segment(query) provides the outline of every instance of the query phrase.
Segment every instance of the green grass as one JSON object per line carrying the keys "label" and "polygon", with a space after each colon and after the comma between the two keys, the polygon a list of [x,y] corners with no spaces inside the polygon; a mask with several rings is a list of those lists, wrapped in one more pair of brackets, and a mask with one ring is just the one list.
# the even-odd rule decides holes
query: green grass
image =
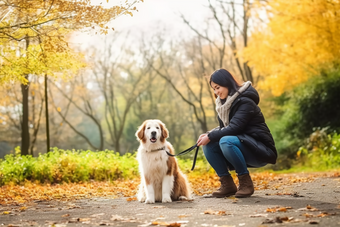
{"label": "green grass", "polygon": [[[21,156],[19,148],[16,148],[16,154],[6,155],[4,159],[0,159],[0,186],[5,185],[10,183],[15,184],[21,184],[28,180],[33,182],[46,183],[77,182],[84,182],[92,180],[99,181],[113,181],[117,179],[132,179],[139,176],[138,167],[138,163],[136,159],[136,153],[133,154],[129,153],[122,155],[116,152],[107,150],[95,152],[89,150],[85,151],[81,150],[64,150],[55,148],[50,152],[45,154],[41,154],[37,157],[27,156]],[[210,167],[204,159],[197,160],[194,172],[198,174],[209,171]],[[187,173],[191,172],[192,162],[190,158],[184,159],[178,158],[178,163],[183,172]]]}

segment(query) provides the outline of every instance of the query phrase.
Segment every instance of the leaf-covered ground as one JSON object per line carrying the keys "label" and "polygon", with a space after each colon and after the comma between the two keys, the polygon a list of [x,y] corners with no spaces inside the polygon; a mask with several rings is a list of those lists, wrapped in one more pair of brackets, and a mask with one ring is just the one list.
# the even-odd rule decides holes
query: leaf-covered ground
{"label": "leaf-covered ground", "polygon": [[[137,178],[133,180],[119,180],[112,182],[96,182],[74,183],[67,183],[51,185],[49,184],[38,184],[27,181],[24,185],[8,185],[0,187],[0,204],[5,205],[21,205],[24,210],[26,205],[33,201],[46,201],[55,200],[68,201],[85,198],[100,197],[110,197],[108,198],[126,197],[128,201],[133,200],[137,200],[135,196],[139,185],[139,179]],[[280,174],[264,172],[266,173],[255,173],[251,174],[256,190],[269,189],[281,189],[288,185],[300,182],[308,182],[313,181],[315,177],[336,177],[340,176],[340,172],[317,173],[312,173]],[[193,192],[197,195],[209,194],[214,190],[220,186],[217,175],[209,174],[200,175],[188,174],[188,178],[190,182]],[[238,183],[237,177],[233,176],[236,183]]]}

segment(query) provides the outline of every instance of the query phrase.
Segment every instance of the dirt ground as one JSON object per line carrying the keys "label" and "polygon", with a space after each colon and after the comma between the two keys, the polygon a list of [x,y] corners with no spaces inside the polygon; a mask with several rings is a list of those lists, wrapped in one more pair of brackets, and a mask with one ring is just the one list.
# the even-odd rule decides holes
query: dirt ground
{"label": "dirt ground", "polygon": [[123,197],[115,199],[101,198],[95,198],[63,202],[59,201],[35,201],[27,206],[27,210],[17,205],[0,206],[0,226],[122,226],[134,227],[151,226],[203,226],[238,227],[242,226],[251,227],[278,226],[323,226],[331,227],[340,226],[340,178],[319,176],[309,182],[298,182],[291,185],[284,185],[277,189],[270,189],[256,190],[252,197],[239,199],[234,197],[224,198],[213,198],[208,195],[200,196],[194,195],[193,201],[186,201],[167,203],[144,204],[129,198]]}

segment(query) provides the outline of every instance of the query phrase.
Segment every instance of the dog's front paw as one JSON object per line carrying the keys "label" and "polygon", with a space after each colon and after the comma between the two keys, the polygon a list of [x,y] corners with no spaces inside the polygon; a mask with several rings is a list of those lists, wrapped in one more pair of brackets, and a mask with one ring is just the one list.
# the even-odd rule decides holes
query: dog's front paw
{"label": "dog's front paw", "polygon": [[185,196],[181,196],[177,199],[180,201],[186,201],[191,199],[189,198],[188,198]]}
{"label": "dog's front paw", "polygon": [[151,204],[155,203],[155,200],[150,199],[146,199],[145,202],[147,204]]}
{"label": "dog's front paw", "polygon": [[144,202],[146,201],[146,197],[144,193],[139,193],[137,196],[138,201],[143,203]]}
{"label": "dog's front paw", "polygon": [[146,198],[145,197],[141,197],[137,199],[139,200],[138,201],[142,203],[145,202]]}
{"label": "dog's front paw", "polygon": [[173,201],[171,199],[170,196],[163,196],[162,201],[162,203],[168,203]]}

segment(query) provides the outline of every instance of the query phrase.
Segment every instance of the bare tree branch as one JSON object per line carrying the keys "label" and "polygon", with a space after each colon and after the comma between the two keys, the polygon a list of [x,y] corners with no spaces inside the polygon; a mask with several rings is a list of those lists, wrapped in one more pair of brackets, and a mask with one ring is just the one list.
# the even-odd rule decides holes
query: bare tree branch
{"label": "bare tree branch", "polygon": [[[54,102],[52,102],[52,104],[59,115],[68,126],[81,137],[94,149],[96,150],[100,150],[102,149],[98,149],[98,147],[92,144],[92,143],[88,138],[88,137],[75,128],[67,119],[65,114],[64,116],[61,112],[62,111],[58,111],[58,107],[56,106]],[[50,96],[53,101],[53,95],[50,91]],[[69,104],[73,102],[73,100],[69,99],[68,98]]]}

